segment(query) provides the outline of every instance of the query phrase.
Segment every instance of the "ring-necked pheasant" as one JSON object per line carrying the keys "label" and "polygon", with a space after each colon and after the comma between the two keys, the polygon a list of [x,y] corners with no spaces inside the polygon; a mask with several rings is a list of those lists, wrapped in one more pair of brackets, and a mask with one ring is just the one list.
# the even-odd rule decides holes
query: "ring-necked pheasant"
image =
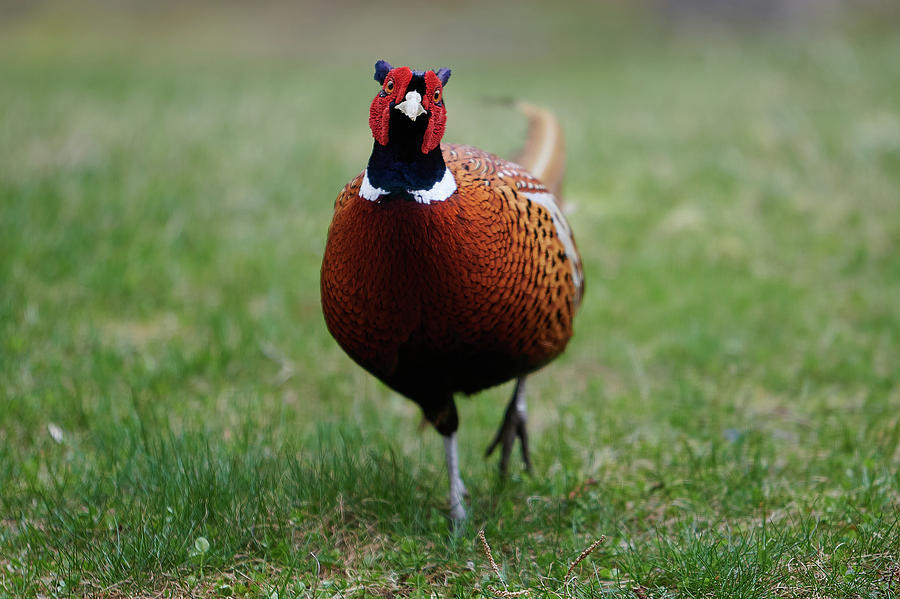
{"label": "ring-necked pheasant", "polygon": [[321,296],[326,325],[339,344],[356,362],[392,388],[420,405],[426,418],[444,437],[450,489],[450,514],[455,521],[465,517],[456,440],[458,421],[454,393],[471,394],[514,378],[518,380],[501,425],[487,453],[502,443],[501,472],[505,474],[513,444],[519,438],[526,468],[530,468],[526,428],[525,377],[561,353],[572,335],[572,321],[583,292],[583,270],[571,231],[555,195],[562,175],[562,139],[557,121],[544,110],[523,106],[530,119],[529,141],[520,158],[530,169],[469,146],[441,144],[447,118],[443,90],[450,76],[450,68],[422,72],[377,61],[374,77],[382,86],[370,106],[369,122],[375,141],[367,168],[345,186],[336,201],[321,270]]}

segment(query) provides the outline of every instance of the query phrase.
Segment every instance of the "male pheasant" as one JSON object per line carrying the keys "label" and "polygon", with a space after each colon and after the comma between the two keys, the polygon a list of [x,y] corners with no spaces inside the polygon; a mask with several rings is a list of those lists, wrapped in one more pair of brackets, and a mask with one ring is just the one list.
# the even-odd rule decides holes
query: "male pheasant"
{"label": "male pheasant", "polygon": [[447,114],[442,90],[451,75],[448,68],[425,72],[392,66],[382,60],[375,64],[375,78],[382,86],[370,106],[369,122],[375,141],[367,168],[345,186],[336,201],[321,270],[321,300],[327,328],[351,358],[390,387],[420,405],[428,421],[444,436],[450,491],[450,515],[455,520],[465,519],[464,488],[459,472],[456,436],[458,417],[454,399],[456,393],[471,394],[515,378],[517,384],[489,453],[502,442],[501,472],[505,474],[516,437],[520,440],[525,467],[530,469],[526,428],[525,377],[560,354],[573,334],[573,316],[581,299],[584,283],[581,262],[572,234],[553,191],[536,178],[544,173],[555,190],[562,175],[561,139],[558,124],[548,113],[526,107],[531,117],[530,141],[522,155],[535,172],[471,146],[441,144]]}

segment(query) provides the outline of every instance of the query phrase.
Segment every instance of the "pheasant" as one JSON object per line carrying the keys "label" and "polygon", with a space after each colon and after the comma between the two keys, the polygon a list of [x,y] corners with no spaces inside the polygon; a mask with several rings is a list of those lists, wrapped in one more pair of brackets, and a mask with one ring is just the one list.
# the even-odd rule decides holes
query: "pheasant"
{"label": "pheasant", "polygon": [[420,71],[377,61],[374,79],[382,86],[370,105],[369,124],[375,141],[366,169],[345,186],[336,200],[321,268],[321,301],[327,327],[340,346],[360,366],[421,407],[425,418],[444,438],[449,484],[450,517],[456,522],[465,518],[465,487],[460,477],[456,433],[459,423],[454,394],[471,394],[516,378],[515,389],[487,455],[501,445],[500,472],[505,475],[513,446],[519,439],[525,468],[530,470],[526,417],[525,378],[561,353],[573,333],[573,316],[582,298],[584,282],[581,260],[556,194],[562,174],[562,140],[558,123],[547,111],[524,105],[530,120],[529,140],[520,158],[532,169],[466,145],[440,144],[447,124],[443,89],[452,73],[448,68]]}

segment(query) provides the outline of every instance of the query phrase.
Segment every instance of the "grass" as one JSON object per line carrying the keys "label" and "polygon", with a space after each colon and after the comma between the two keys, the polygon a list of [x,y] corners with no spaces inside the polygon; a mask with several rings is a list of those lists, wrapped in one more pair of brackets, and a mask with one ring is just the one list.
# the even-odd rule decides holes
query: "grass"
{"label": "grass", "polygon": [[[508,27],[505,8],[430,9],[442,29],[403,27],[409,36],[370,37],[397,24],[374,9],[273,9],[246,25],[229,12],[117,14],[99,22],[59,7],[9,20],[0,39],[0,493],[0,596],[235,596],[239,597],[490,596],[506,587],[489,566],[477,534],[482,528],[510,592],[530,588],[533,596],[614,597],[895,597],[900,595],[900,260],[900,60],[900,40],[890,25],[782,31],[675,31],[602,8],[562,11],[523,4],[516,35]],[[502,483],[481,454],[500,420],[509,389],[503,387],[460,402],[462,470],[472,496],[469,523],[455,534],[449,531],[441,443],[432,431],[417,432],[417,408],[373,381],[342,354],[325,329],[318,306],[318,269],[334,196],[363,167],[371,142],[365,125],[372,63],[378,58],[451,68],[448,139],[510,155],[523,135],[521,119],[481,100],[511,94],[553,107],[567,126],[569,159],[566,195],[586,267],[587,295],[567,354],[533,379],[530,407],[535,473]],[[604,541],[564,579],[571,562],[601,534]]]}

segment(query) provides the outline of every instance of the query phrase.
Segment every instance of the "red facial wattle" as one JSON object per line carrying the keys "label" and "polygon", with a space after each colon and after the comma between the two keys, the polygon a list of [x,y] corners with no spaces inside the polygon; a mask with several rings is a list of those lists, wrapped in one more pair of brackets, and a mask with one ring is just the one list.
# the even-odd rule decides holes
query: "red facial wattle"
{"label": "red facial wattle", "polygon": [[424,136],[421,151],[426,154],[435,149],[439,144],[444,134],[446,121],[446,111],[443,103],[442,90],[442,83],[435,72],[428,70],[424,75],[426,86],[425,94],[423,98],[423,106],[430,116]]}
{"label": "red facial wattle", "polygon": [[391,70],[386,76],[381,90],[373,100],[370,109],[369,124],[375,140],[382,145],[387,145],[390,119],[390,112],[392,103],[397,104],[405,96],[407,88],[412,77],[412,71],[407,67],[399,67]]}

